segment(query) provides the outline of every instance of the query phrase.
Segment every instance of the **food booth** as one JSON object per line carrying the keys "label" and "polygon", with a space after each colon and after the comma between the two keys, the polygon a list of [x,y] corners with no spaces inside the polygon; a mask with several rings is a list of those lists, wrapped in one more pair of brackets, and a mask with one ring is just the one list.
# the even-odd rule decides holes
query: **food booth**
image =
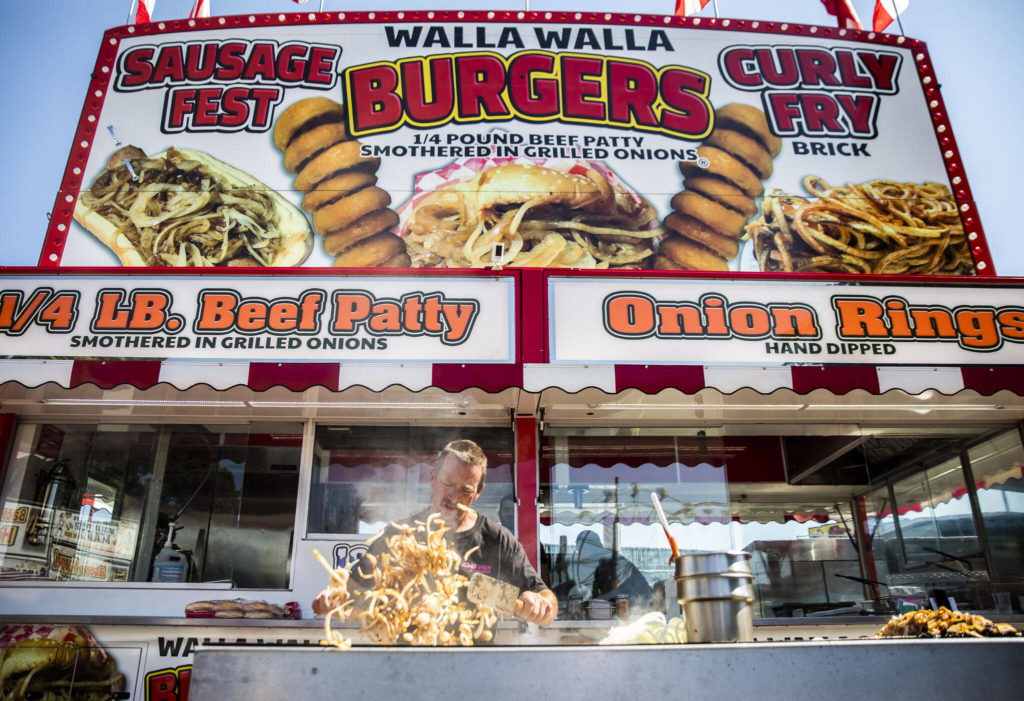
{"label": "food booth", "polygon": [[[821,688],[820,664],[887,670],[971,663],[994,694],[1019,683],[1019,640],[868,641],[895,613],[946,606],[1010,623],[1021,620],[1024,574],[1022,281],[996,276],[925,47],[913,39],[830,28],[674,17],[514,12],[259,14],[120,27],[106,33],[38,267],[1,271],[0,443],[4,446],[0,600],[6,661],[29,640],[69,641],[91,655],[48,658],[26,669],[58,686],[69,669],[115,698],[186,699],[195,661],[204,694],[240,693],[256,668],[263,688],[375,692],[367,670],[400,655],[409,681],[507,654],[513,679],[540,665],[579,663],[577,693],[637,666],[694,671],[728,658],[756,670],[792,666],[801,689]],[[475,508],[512,529],[560,603],[558,620],[544,629],[503,620],[491,648],[477,650],[374,646],[353,623],[341,628],[357,645],[346,652],[318,647],[325,630],[308,605],[327,580],[314,550],[339,567],[357,561],[369,536],[427,503],[433,455],[453,438],[473,438],[488,454],[487,485]],[[751,556],[754,643],[683,646],[671,553],[650,495],[658,496],[680,552],[741,551]],[[650,641],[622,633],[649,612],[664,614]],[[754,672],[707,680],[708,689],[744,689],[758,677]],[[185,615],[196,601],[232,602],[213,616]],[[2,680],[24,694],[32,682],[21,667]],[[921,693],[959,688],[934,678],[920,683]],[[640,686],[665,689],[665,672],[652,673]]]}

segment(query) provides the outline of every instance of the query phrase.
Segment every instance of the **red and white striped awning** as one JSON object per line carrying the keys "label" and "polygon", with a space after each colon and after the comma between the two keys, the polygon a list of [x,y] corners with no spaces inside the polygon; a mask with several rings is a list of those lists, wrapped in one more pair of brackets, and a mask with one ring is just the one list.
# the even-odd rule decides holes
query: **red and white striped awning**
{"label": "red and white striped awning", "polygon": [[735,365],[604,365],[522,364],[371,364],[256,362],[189,360],[44,359],[4,359],[0,361],[0,383],[15,382],[30,388],[52,382],[67,389],[89,384],[105,389],[127,384],[143,390],[164,382],[182,391],[202,384],[218,391],[240,386],[260,391],[279,386],[296,392],[320,386],[334,392],[358,386],[377,391],[396,384],[413,392],[432,387],[453,393],[475,388],[491,393],[517,387],[533,393],[555,388],[574,393],[591,387],[611,394],[632,388],[652,395],[670,387],[688,394],[709,388],[728,394],[747,388],[765,395],[782,388],[804,395],[820,388],[841,395],[857,389],[878,395],[894,389],[914,394],[932,390],[948,395],[967,389],[987,396],[1003,390],[1024,396],[1024,366],[979,366],[945,367],[848,365],[739,366]]}

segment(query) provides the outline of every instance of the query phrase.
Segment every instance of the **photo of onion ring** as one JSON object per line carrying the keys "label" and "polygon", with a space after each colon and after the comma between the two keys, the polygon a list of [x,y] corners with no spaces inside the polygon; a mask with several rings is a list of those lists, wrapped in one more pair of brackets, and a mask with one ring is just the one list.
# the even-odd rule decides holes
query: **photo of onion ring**
{"label": "photo of onion ring", "polygon": [[668,235],[660,244],[655,268],[669,270],[706,270],[725,271],[738,264],[745,224],[758,212],[756,201],[764,192],[764,181],[774,173],[773,159],[781,152],[781,139],[771,132],[765,113],[757,107],[740,103],[730,103],[715,109],[715,127],[696,152],[696,161],[680,161],[678,167],[683,176],[683,187],[670,201],[671,211],[665,217],[663,223]]}
{"label": "photo of onion ring", "polygon": [[308,97],[293,103],[279,115],[274,128],[274,143],[283,152],[285,169],[295,174],[294,188],[304,194],[302,206],[311,216],[314,230],[321,236],[324,251],[334,258],[333,267],[406,267],[410,264],[403,241],[391,231],[398,223],[398,215],[390,208],[392,195],[377,185],[377,172],[381,164],[380,158],[363,155],[361,142],[352,138],[345,121],[345,106],[327,97]]}
{"label": "photo of onion ring", "polygon": [[441,170],[418,175],[414,196],[400,208],[401,231],[414,267],[491,267],[493,245],[499,243],[505,245],[501,265],[515,267],[621,268],[647,268],[653,258],[656,239],[664,233],[652,205],[629,188],[603,163],[559,160],[537,161],[526,159],[475,159],[460,160]]}

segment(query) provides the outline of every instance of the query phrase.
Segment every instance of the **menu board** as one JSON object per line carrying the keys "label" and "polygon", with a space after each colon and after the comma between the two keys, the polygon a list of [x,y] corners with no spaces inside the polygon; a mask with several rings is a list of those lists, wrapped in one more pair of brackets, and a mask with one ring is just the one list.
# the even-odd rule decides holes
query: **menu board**
{"label": "menu board", "polygon": [[48,266],[442,268],[507,266],[606,269],[879,275],[994,275],[924,44],[893,35],[735,20],[707,26],[682,17],[421,12],[255,15],[115,28],[107,32],[41,259]]}

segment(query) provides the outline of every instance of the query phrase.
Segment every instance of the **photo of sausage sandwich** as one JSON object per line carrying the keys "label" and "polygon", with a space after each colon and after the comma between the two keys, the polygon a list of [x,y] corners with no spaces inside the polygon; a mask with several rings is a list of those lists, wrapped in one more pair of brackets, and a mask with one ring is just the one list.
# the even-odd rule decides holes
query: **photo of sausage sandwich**
{"label": "photo of sausage sandwich", "polygon": [[116,661],[103,649],[86,629],[76,626],[13,625],[0,632],[0,698],[13,700],[32,699],[68,699],[74,701],[108,701],[125,690],[126,676],[118,671]]}
{"label": "photo of sausage sandwich", "polygon": [[113,153],[91,186],[81,192],[73,214],[76,221],[114,252],[124,266],[175,267],[231,266],[236,267],[285,267],[303,264],[312,249],[313,234],[306,218],[301,211],[276,192],[248,174],[201,151],[173,148],[151,157],[135,146],[127,146]]}

